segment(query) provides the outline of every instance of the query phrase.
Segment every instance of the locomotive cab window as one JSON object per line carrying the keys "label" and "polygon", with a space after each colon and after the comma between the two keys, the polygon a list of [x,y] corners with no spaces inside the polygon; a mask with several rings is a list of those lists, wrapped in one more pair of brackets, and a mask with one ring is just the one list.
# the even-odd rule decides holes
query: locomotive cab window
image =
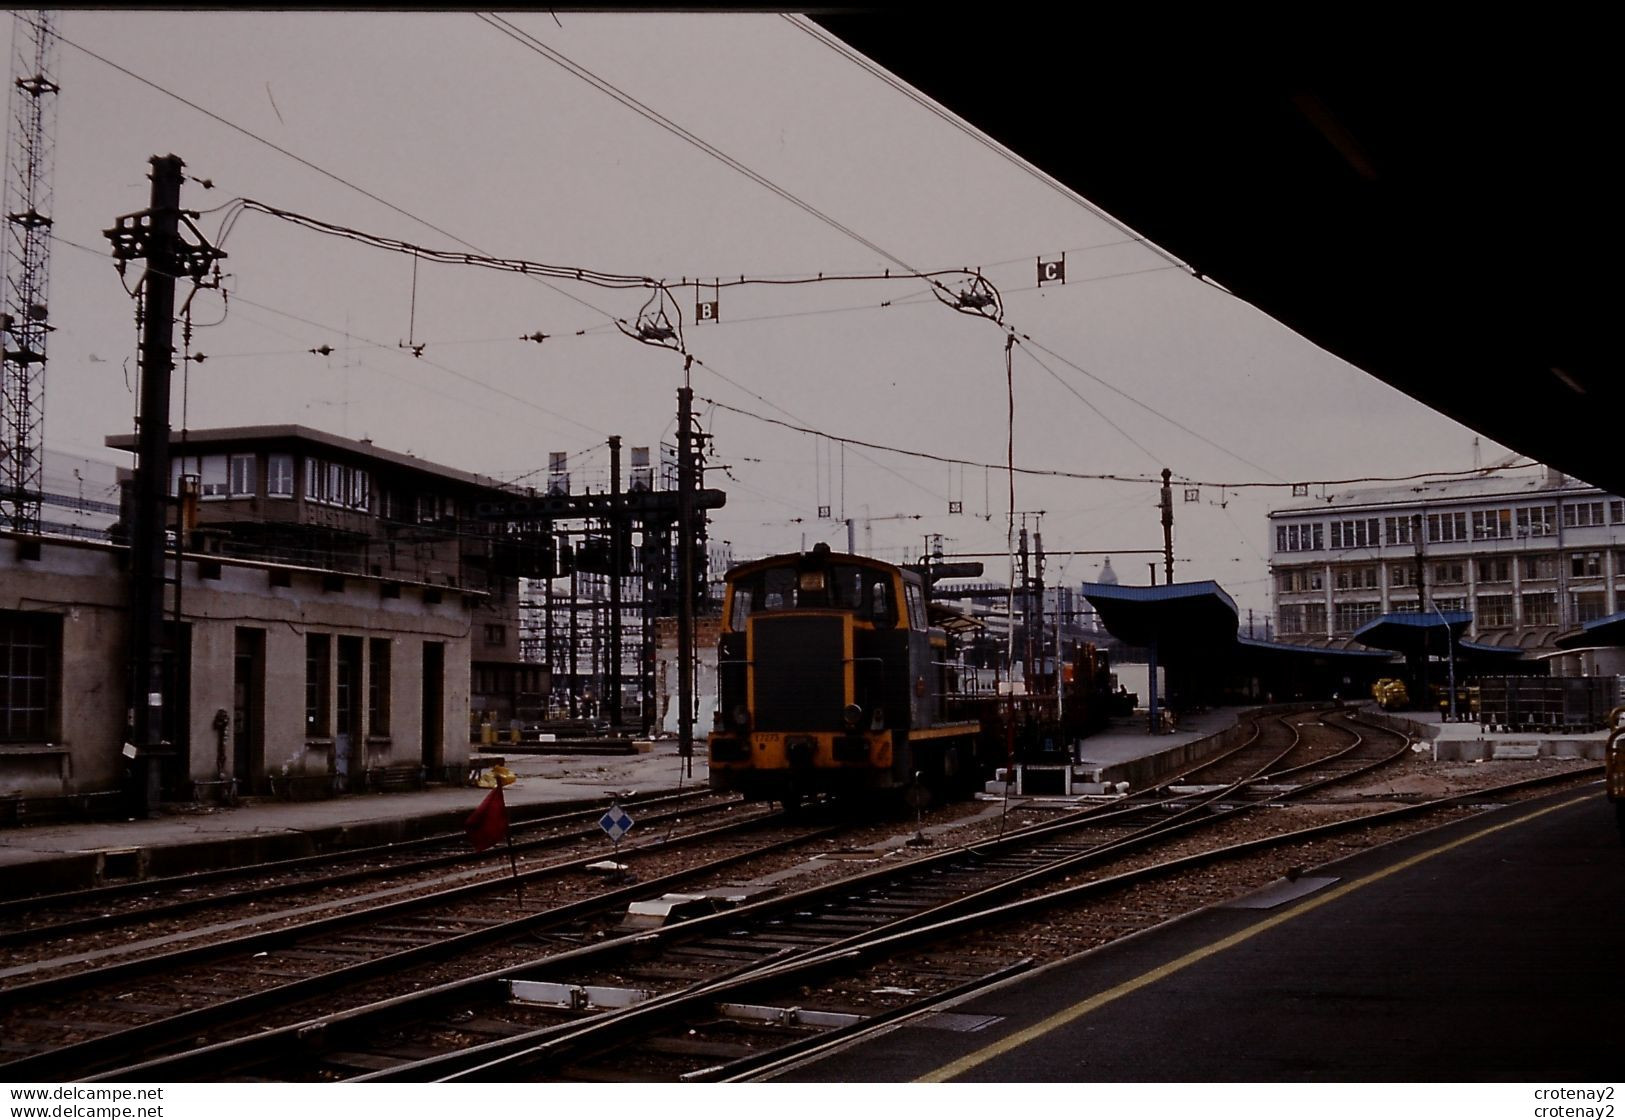
{"label": "locomotive cab window", "polygon": [[888,627],[894,624],[888,599],[886,582],[877,580],[872,584],[869,614],[876,625]]}
{"label": "locomotive cab window", "polygon": [[728,627],[732,632],[742,632],[753,613],[804,609],[826,609],[852,611],[880,626],[894,626],[897,620],[896,607],[889,580],[868,569],[855,565],[838,564],[826,567],[786,566],[770,568],[735,578],[729,602]]}
{"label": "locomotive cab window", "polygon": [[927,629],[927,615],[922,591],[919,585],[911,582],[905,582],[905,591],[907,598],[910,629],[922,631]]}
{"label": "locomotive cab window", "polygon": [[747,586],[736,586],[733,591],[729,612],[729,628],[735,632],[743,632],[751,611],[752,599],[751,589]]}

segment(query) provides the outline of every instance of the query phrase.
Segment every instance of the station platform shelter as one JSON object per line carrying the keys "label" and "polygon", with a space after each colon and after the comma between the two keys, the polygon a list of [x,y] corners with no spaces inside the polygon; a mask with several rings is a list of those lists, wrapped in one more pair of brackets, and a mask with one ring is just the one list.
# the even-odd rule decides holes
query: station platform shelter
{"label": "station platform shelter", "polygon": [[[1229,704],[1261,704],[1366,697],[1374,680],[1394,674],[1394,654],[1385,650],[1338,649],[1261,640],[1240,634],[1239,613],[1232,598],[1213,580],[1143,587],[1085,582],[1082,591],[1114,638],[1147,651],[1153,666],[1148,718],[1153,729],[1166,720],[1165,710],[1178,714]],[[1166,680],[1166,695],[1157,695],[1155,668],[1162,667]]]}

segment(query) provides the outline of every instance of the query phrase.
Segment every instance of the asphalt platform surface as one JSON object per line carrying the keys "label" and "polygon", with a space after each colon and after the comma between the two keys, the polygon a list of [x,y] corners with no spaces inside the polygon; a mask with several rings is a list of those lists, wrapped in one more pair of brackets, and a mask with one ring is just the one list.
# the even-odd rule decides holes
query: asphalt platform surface
{"label": "asphalt platform surface", "polygon": [[776,1080],[812,1082],[1554,1082],[1617,1082],[1625,1068],[1625,847],[1599,783],[1499,809],[1366,852],[1037,971],[778,1074]]}

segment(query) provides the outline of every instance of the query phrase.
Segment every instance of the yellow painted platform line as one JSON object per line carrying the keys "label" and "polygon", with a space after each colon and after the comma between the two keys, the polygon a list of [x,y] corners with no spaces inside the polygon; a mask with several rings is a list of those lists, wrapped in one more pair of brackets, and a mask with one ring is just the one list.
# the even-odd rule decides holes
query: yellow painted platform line
{"label": "yellow painted platform line", "polygon": [[1095,995],[1010,1036],[916,1078],[916,1082],[945,1082],[1025,1045],[1104,1006],[1311,911],[1439,855],[1506,829],[1571,806],[1592,795],[1578,796],[1511,821],[1505,821],[1408,858],[1389,867],[1320,894],[1291,908]]}

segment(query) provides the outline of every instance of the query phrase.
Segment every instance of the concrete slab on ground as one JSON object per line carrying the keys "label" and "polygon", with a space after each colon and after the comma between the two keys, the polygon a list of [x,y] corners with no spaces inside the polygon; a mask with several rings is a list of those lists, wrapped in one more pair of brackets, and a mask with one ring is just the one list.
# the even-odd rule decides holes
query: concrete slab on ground
{"label": "concrete slab on ground", "polygon": [[1581,758],[1602,762],[1608,734],[1606,730],[1584,733],[1563,732],[1545,733],[1492,731],[1473,721],[1451,721],[1434,712],[1405,712],[1396,714],[1420,726],[1436,761],[1470,761],[1491,759],[1564,758]]}

